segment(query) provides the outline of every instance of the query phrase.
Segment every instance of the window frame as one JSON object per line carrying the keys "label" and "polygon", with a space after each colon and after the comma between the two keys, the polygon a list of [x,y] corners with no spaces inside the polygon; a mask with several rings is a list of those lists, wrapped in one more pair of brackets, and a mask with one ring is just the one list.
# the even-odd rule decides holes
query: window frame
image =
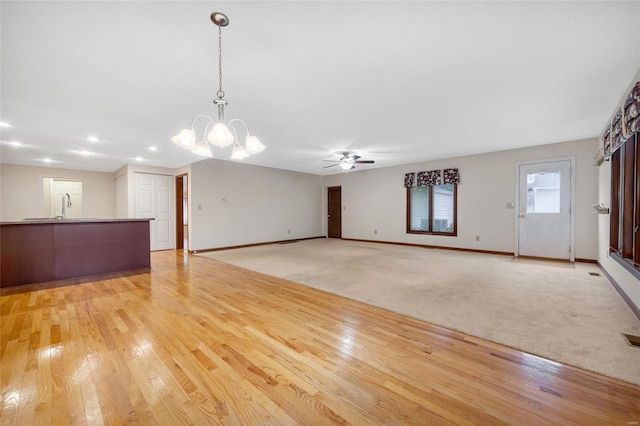
{"label": "window frame", "polygon": [[430,187],[428,201],[429,221],[428,219],[429,230],[425,231],[411,230],[411,191],[413,187],[406,188],[406,233],[409,234],[430,235],[449,236],[457,236],[457,208],[458,188],[458,184],[452,183],[447,185],[453,185],[453,229],[451,232],[433,231],[433,222],[434,218],[433,213],[433,207],[434,205],[433,200],[434,192],[433,188],[440,185],[435,185]]}

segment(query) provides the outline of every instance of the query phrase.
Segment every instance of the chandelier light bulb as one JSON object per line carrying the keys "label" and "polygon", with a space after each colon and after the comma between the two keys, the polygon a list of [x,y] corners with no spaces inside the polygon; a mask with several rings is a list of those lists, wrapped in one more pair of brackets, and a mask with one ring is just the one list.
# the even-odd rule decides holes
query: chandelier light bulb
{"label": "chandelier light bulb", "polygon": [[183,129],[178,135],[172,137],[172,141],[179,146],[192,150],[195,148],[196,141],[196,137],[194,129]]}
{"label": "chandelier light bulb", "polygon": [[234,143],[234,138],[232,133],[224,123],[216,123],[208,134],[207,139],[213,144],[220,147],[225,147],[230,145]]}
{"label": "chandelier light bulb", "polygon": [[202,141],[197,142],[195,148],[191,151],[194,153],[201,156],[209,158],[213,158],[213,155],[211,151],[211,148],[208,142],[204,139],[200,140]]}
{"label": "chandelier light bulb", "polygon": [[245,145],[246,147],[246,153],[250,155],[258,153],[264,150],[265,146],[259,141],[257,137],[248,133],[247,134]]}
{"label": "chandelier light bulb", "polygon": [[244,147],[241,145],[236,143],[233,148],[232,154],[230,158],[233,160],[240,160],[245,158],[249,156],[246,151]]}

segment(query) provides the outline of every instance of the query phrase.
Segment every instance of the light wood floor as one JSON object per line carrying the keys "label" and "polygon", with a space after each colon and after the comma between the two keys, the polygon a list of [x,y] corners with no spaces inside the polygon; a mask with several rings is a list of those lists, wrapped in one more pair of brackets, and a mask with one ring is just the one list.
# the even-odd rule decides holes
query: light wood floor
{"label": "light wood floor", "polygon": [[181,250],[152,253],[152,272],[48,289],[3,289],[1,299],[1,424],[33,425],[48,424],[331,424],[533,424],[637,424],[640,419],[640,387],[535,357],[509,348],[275,278],[203,258],[184,256]]}

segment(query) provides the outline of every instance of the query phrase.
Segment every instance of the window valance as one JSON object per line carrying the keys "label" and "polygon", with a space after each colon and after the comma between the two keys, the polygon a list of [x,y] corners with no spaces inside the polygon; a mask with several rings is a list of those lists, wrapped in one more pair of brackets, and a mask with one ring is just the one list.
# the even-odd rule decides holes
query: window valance
{"label": "window valance", "polygon": [[638,80],[627,95],[622,103],[617,109],[612,119],[605,128],[601,138],[602,146],[595,157],[596,162],[600,163],[603,159],[608,160],[614,152],[618,149],[630,138],[635,134],[640,132],[640,82]]}
{"label": "window valance", "polygon": [[430,171],[423,171],[417,173],[417,186],[431,186],[440,185],[442,182],[441,174],[441,170],[432,170]]}
{"label": "window valance", "polygon": [[456,168],[449,168],[442,170],[435,170],[406,173],[404,179],[404,188],[410,188],[414,186],[432,186],[444,184],[460,184],[460,179],[459,170]]}
{"label": "window valance", "polygon": [[443,170],[443,183],[446,184],[459,184],[460,182],[460,177],[459,172],[457,168],[449,168]]}
{"label": "window valance", "polygon": [[407,173],[406,175],[405,173],[404,183],[404,187],[407,188],[413,187],[415,183],[415,173]]}

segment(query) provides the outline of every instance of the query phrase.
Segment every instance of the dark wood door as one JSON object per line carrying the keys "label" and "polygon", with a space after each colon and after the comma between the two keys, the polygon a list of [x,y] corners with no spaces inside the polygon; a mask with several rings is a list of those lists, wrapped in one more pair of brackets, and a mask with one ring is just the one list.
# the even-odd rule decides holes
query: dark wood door
{"label": "dark wood door", "polygon": [[328,190],[328,222],[327,220],[328,237],[333,238],[341,238],[341,214],[342,210],[341,201],[341,187],[329,187]]}
{"label": "dark wood door", "polygon": [[184,216],[183,205],[183,198],[184,194],[183,187],[183,175],[176,177],[175,191],[176,199],[176,249],[184,249],[184,229],[183,220]]}

